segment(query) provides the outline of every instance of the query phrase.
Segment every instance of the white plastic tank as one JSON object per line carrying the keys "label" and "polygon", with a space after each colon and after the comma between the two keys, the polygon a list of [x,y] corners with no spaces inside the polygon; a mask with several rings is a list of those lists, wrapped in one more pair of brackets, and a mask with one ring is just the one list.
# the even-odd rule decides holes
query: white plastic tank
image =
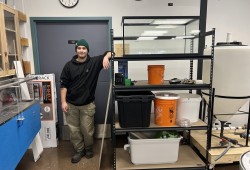
{"label": "white plastic tank", "polygon": [[[216,46],[214,49],[214,63],[213,84],[213,88],[215,88],[215,95],[225,96],[240,97],[250,96],[250,46]],[[215,97],[214,102],[214,115],[220,120],[224,121],[228,121],[233,115],[219,115],[222,114],[235,113],[250,99],[237,99],[221,98]],[[203,65],[203,83],[209,83],[210,79],[210,66],[211,60],[204,60]],[[211,49],[205,49],[204,54],[211,54]],[[204,96],[207,102],[208,102],[208,96]],[[208,91],[203,90],[208,94]]]}
{"label": "white plastic tank", "polygon": [[250,151],[246,151],[248,152],[243,153],[240,158],[240,170],[250,170]]}

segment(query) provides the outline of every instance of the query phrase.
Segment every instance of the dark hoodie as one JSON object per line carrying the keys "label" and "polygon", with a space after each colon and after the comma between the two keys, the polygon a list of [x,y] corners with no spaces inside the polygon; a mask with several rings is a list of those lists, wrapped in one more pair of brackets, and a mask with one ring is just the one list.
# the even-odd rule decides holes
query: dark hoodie
{"label": "dark hoodie", "polygon": [[86,61],[81,63],[76,60],[77,59],[77,55],[73,56],[74,57],[70,61],[66,63],[62,71],[60,79],[61,87],[62,88],[67,88],[66,101],[74,105],[75,105],[79,106],[88,104],[94,101],[95,97],[95,92],[97,84],[98,78],[100,72],[103,67],[103,59],[107,52],[102,55],[93,57],[90,57],[88,54]]}

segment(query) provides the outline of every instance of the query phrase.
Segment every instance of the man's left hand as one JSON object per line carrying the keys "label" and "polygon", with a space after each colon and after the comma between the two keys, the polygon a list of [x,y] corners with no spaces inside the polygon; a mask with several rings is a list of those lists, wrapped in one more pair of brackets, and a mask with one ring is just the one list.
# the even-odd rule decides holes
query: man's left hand
{"label": "man's left hand", "polygon": [[107,52],[104,58],[103,59],[103,67],[104,69],[108,69],[110,67],[110,63],[109,60],[111,57],[111,52]]}

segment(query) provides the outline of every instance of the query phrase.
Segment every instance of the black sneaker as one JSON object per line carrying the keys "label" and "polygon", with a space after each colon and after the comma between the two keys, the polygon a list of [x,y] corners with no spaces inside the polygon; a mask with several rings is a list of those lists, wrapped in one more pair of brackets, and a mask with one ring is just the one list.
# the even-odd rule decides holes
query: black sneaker
{"label": "black sneaker", "polygon": [[84,155],[85,157],[85,151],[84,150],[80,152],[76,152],[73,156],[71,160],[72,163],[78,163],[81,159]]}
{"label": "black sneaker", "polygon": [[89,159],[93,157],[93,150],[91,149],[86,149],[85,152],[85,156],[88,160]]}

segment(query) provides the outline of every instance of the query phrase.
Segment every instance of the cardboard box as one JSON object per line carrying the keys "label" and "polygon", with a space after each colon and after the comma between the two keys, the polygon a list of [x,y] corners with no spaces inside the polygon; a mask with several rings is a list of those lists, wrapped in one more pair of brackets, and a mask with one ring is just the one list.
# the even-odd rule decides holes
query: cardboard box
{"label": "cardboard box", "polygon": [[23,61],[23,68],[24,74],[31,74],[31,68],[30,61]]}
{"label": "cardboard box", "polygon": [[18,18],[20,21],[27,22],[27,18],[26,14],[22,13],[24,12],[18,11],[17,10],[18,14]]}
{"label": "cardboard box", "polygon": [[21,46],[28,47],[29,47],[29,42],[27,38],[21,38],[20,40]]}
{"label": "cardboard box", "polygon": [[43,75],[28,75],[28,77],[37,77],[37,79],[28,84],[29,88],[30,96],[34,97],[34,99],[39,100],[40,100],[41,110],[40,108],[41,114],[41,120],[44,121],[52,121],[55,123],[58,121],[57,116],[57,103],[56,99],[57,99],[56,95],[55,76],[54,74],[45,74]]}
{"label": "cardboard box", "polygon": [[43,147],[44,148],[57,147],[58,143],[57,133],[56,124],[54,122],[50,121],[42,121],[41,124],[41,128],[39,132],[41,139]]}
{"label": "cardboard box", "polygon": [[56,147],[58,142],[57,133],[56,122],[58,121],[57,114],[57,97],[56,93],[55,76],[54,74],[44,74],[40,75],[28,75],[27,77],[34,77],[38,78],[32,81],[32,82],[28,84],[30,94],[35,100],[39,100],[40,102],[41,126],[42,125],[41,129],[39,133],[42,141],[43,148]]}
{"label": "cardboard box", "polygon": [[[115,50],[114,48],[115,53],[115,57],[119,57],[123,56],[123,44],[115,44]],[[125,45],[125,54],[128,54],[129,52],[129,44],[125,44],[124,47]]]}

